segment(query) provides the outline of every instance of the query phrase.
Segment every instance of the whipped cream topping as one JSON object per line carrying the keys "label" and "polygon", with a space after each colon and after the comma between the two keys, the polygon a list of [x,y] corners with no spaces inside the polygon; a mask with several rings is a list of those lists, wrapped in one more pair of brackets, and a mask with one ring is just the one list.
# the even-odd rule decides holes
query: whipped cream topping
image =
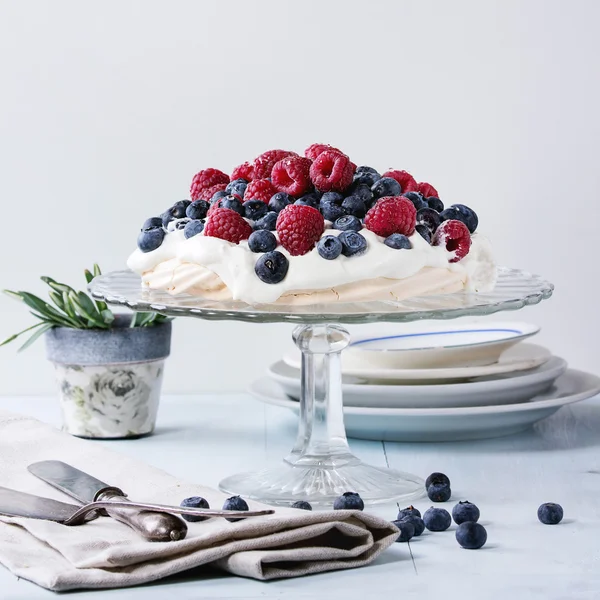
{"label": "whipped cream topping", "polygon": [[[303,256],[291,256],[281,245],[277,248],[289,261],[289,270],[284,280],[276,284],[267,284],[260,280],[253,269],[261,254],[250,251],[247,241],[234,244],[221,239],[199,234],[186,240],[182,230],[171,230],[166,236],[161,246],[152,252],[144,253],[137,249],[132,253],[127,262],[129,268],[139,274],[149,271],[164,261],[177,259],[181,262],[201,265],[219,276],[230,291],[234,300],[239,300],[251,304],[272,303],[282,296],[293,292],[318,290],[377,278],[404,279],[416,274],[425,267],[436,267],[463,274],[466,280],[465,287],[468,291],[490,291],[495,284],[496,270],[490,244],[486,238],[477,233],[472,235],[472,243],[469,254],[459,262],[450,263],[454,252],[449,252],[442,246],[430,246],[416,231],[410,238],[413,247],[409,250],[399,250],[390,248],[383,243],[383,239],[367,229],[359,231],[366,238],[368,246],[364,253],[349,257],[341,255],[333,260],[323,259],[315,248]],[[341,231],[326,229],[323,235],[339,235]]]}

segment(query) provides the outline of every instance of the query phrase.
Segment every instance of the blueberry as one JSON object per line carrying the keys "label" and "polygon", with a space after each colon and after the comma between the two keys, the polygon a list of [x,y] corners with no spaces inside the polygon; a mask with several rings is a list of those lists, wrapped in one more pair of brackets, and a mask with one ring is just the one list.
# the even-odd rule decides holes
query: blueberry
{"label": "blueberry", "polygon": [[398,514],[397,519],[400,520],[406,516],[411,516],[422,517],[421,513],[418,509],[411,505],[411,506],[408,507],[404,509],[399,510]]}
{"label": "blueberry", "polygon": [[374,198],[373,193],[371,190],[370,186],[364,183],[353,183],[348,190],[348,195],[352,196],[356,196],[360,198],[366,205],[370,205]]}
{"label": "blueberry", "polygon": [[175,219],[184,218],[186,215],[186,209],[192,203],[188,200],[182,200],[177,202],[171,207],[161,215],[162,221],[163,226],[167,226],[169,222]]}
{"label": "blueberry", "polygon": [[364,201],[359,197],[354,195],[350,195],[344,199],[341,206],[344,210],[346,214],[355,216],[360,219],[364,218],[366,213],[366,206]]}
{"label": "blueberry", "polygon": [[421,535],[425,529],[425,525],[423,520],[420,516],[412,515],[406,515],[399,519],[402,523],[403,520],[412,524],[414,528],[414,536],[417,537]]}
{"label": "blueberry", "polygon": [[363,227],[360,219],[355,216],[351,215],[346,215],[336,219],[333,225],[333,229],[343,231],[360,231]]}
{"label": "blueberry", "polygon": [[445,209],[439,214],[442,221],[454,219],[463,222],[472,234],[475,231],[478,225],[478,218],[475,212],[464,205],[457,204]]}
{"label": "blueberry", "polygon": [[263,217],[254,223],[254,230],[260,230],[258,229],[273,231],[276,229],[276,224],[278,213],[273,211],[270,211]]}
{"label": "blueberry", "polygon": [[339,218],[345,215],[344,209],[340,206],[331,202],[323,203],[321,200],[320,209],[324,219],[334,222]]}
{"label": "blueberry", "polygon": [[331,203],[341,205],[344,199],[343,195],[337,192],[333,192],[329,191],[331,192],[326,192],[321,196],[320,201],[321,206],[327,203]]}
{"label": "blueberry", "polygon": [[245,215],[245,210],[243,206],[241,201],[237,198],[233,196],[229,195],[221,200],[220,205],[222,208],[226,208],[234,211],[243,216]]}
{"label": "blueberry", "polygon": [[363,252],[367,249],[367,241],[361,234],[354,231],[343,231],[338,237],[338,238],[342,244],[342,254],[345,256],[351,256],[359,254]]}
{"label": "blueberry", "polygon": [[180,219],[175,222],[175,229],[179,230],[183,230],[188,223],[190,222],[190,218],[183,218],[185,219]]}
{"label": "blueberry", "polygon": [[211,205],[220,199],[225,197],[229,195],[226,191],[222,190],[214,193],[210,200]]}
{"label": "blueberry", "polygon": [[421,224],[417,224],[419,225],[416,225],[415,230],[428,244],[431,244],[432,238],[431,232],[427,226]]}
{"label": "blueberry", "polygon": [[268,206],[263,201],[259,200],[248,200],[242,204],[244,211],[243,216],[251,220],[256,221],[266,215],[268,211]]}
{"label": "blueberry", "polygon": [[370,187],[376,183],[382,177],[374,168],[366,166],[359,166],[356,170],[354,177],[354,182],[361,184],[365,184]]}
{"label": "blueberry", "polygon": [[160,247],[164,239],[165,233],[164,229],[159,228],[142,231],[138,234],[137,242],[138,248],[144,253],[152,251]]}
{"label": "blueberry", "polygon": [[306,501],[300,500],[295,502],[290,506],[293,508],[304,510],[312,511],[312,507],[310,503]]}
{"label": "blueberry", "polygon": [[141,231],[145,231],[153,229],[160,228],[163,226],[162,218],[158,217],[153,217],[148,219],[144,222],[142,226]]}
{"label": "blueberry", "polygon": [[204,228],[204,221],[197,219],[191,220],[185,225],[184,230],[184,237],[187,239],[192,237],[202,232]]}
{"label": "blueberry", "polygon": [[[188,497],[181,501],[180,506],[188,508],[196,508],[209,509],[210,507],[208,501],[202,497],[198,496],[194,496],[192,497]],[[197,522],[205,520],[210,517],[188,515],[181,515],[183,519],[189,522]]]}
{"label": "blueberry", "polygon": [[[238,496],[233,496],[225,500],[222,509],[225,510],[244,511],[248,511],[249,507],[245,500]],[[243,517],[236,518],[226,518],[227,521],[233,522],[243,520]]]}
{"label": "blueberry", "polygon": [[415,529],[413,523],[406,519],[396,520],[392,522],[400,531],[398,538],[397,537],[396,542],[408,542],[415,534]]}
{"label": "blueberry", "polygon": [[444,509],[432,507],[426,511],[423,516],[423,520],[426,528],[431,531],[444,531],[450,527],[451,523],[451,517],[449,512]]}
{"label": "blueberry", "polygon": [[456,524],[459,525],[464,522],[468,521],[477,522],[480,516],[480,512],[477,506],[467,501],[461,501],[452,508],[452,516]]}
{"label": "blueberry", "polygon": [[428,207],[426,207],[421,209],[417,211],[416,220],[417,224],[425,225],[433,234],[437,229],[441,223],[441,219],[439,214],[434,210]]}
{"label": "blueberry", "polygon": [[204,200],[196,200],[189,205],[186,210],[186,216],[192,219],[204,219],[210,206],[208,202]]}
{"label": "blueberry", "polygon": [[317,245],[317,250],[320,256],[325,259],[330,260],[336,259],[342,252],[342,243],[336,236],[330,235],[326,235],[320,239]]}
{"label": "blueberry", "polygon": [[248,244],[251,251],[257,253],[272,252],[278,245],[277,239],[271,231],[263,230],[257,230],[250,234],[248,240]]}
{"label": "blueberry", "polygon": [[317,194],[309,193],[302,196],[294,202],[295,204],[306,205],[313,207],[318,209],[320,204],[320,198]]}
{"label": "blueberry", "polygon": [[426,201],[429,207],[438,212],[442,212],[444,209],[444,205],[442,201],[438,198],[434,196],[433,196],[426,198]]}
{"label": "blueberry", "polygon": [[487,542],[487,531],[481,524],[474,522],[468,521],[459,525],[455,534],[457,542],[464,548],[469,549],[479,549]]}
{"label": "blueberry", "polygon": [[442,483],[450,486],[450,481],[448,477],[444,474],[439,472],[433,472],[426,478],[425,485],[426,490],[432,483]]}
{"label": "blueberry", "polygon": [[268,252],[260,256],[255,265],[255,272],[259,278],[265,283],[274,284],[281,282],[285,277],[288,271],[289,265],[288,259],[280,252],[275,250],[275,251]]}
{"label": "blueberry", "polygon": [[335,499],[333,506],[334,510],[357,510],[362,511],[364,508],[364,503],[359,494],[354,492],[344,492],[342,495]]}
{"label": "blueberry", "polygon": [[421,193],[417,192],[407,192],[402,195],[409,199],[413,204],[416,210],[418,211],[424,208],[428,208],[428,205],[424,199]]}
{"label": "blueberry", "polygon": [[558,524],[563,518],[563,509],[561,505],[554,503],[545,503],[539,506],[537,513],[538,518],[542,523],[551,525],[554,524]]}
{"label": "blueberry", "polygon": [[230,182],[226,187],[224,191],[228,194],[236,194],[243,198],[248,182],[244,179],[240,178]]}
{"label": "blueberry", "polygon": [[427,494],[430,500],[434,502],[446,502],[451,496],[451,489],[449,485],[442,483],[437,483],[433,482],[427,489]]}
{"label": "blueberry", "polygon": [[408,237],[402,234],[393,233],[384,240],[384,244],[389,247],[395,249],[411,249],[412,245]]}
{"label": "blueberry", "polygon": [[284,192],[278,192],[272,196],[268,204],[269,210],[278,213],[286,206],[294,202],[294,198],[288,194]]}
{"label": "blueberry", "polygon": [[378,198],[390,196],[398,196],[401,194],[402,190],[400,185],[395,179],[387,177],[383,177],[376,182],[375,182],[371,188],[375,198]]}

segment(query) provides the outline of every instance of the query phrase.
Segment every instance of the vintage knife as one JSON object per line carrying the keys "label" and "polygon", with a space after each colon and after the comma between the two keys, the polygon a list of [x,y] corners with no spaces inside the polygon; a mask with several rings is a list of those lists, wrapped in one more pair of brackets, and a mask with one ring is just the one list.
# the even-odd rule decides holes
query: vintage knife
{"label": "vintage knife", "polygon": [[[55,460],[35,462],[27,467],[30,472],[47,483],[85,504],[99,500],[127,502],[125,493],[120,489],[109,485],[63,462]],[[187,531],[187,526],[183,520],[173,514],[166,512],[161,512],[142,510],[138,508],[111,508],[105,508],[106,513],[111,517],[127,525],[138,532],[147,539],[153,541],[175,541],[185,538]]]}

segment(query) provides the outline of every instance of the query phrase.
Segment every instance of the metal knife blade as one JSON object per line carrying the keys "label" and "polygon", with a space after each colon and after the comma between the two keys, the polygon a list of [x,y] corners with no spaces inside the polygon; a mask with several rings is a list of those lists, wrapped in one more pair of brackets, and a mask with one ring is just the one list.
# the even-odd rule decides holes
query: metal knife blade
{"label": "metal knife blade", "polygon": [[[0,486],[0,514],[8,516],[16,516],[55,521],[61,523],[67,520],[81,508],[80,506],[62,502],[52,499],[22,492]],[[85,520],[90,520],[95,518],[99,515],[98,511],[86,515]]]}
{"label": "metal knife blade", "polygon": [[[111,486],[64,462],[55,460],[48,460],[30,464],[27,469],[34,475],[49,484],[83,503],[88,503],[97,500],[117,500],[121,502],[126,499],[126,494],[118,488]],[[153,512],[141,510],[137,508],[106,508],[106,513],[111,517],[127,525],[140,533],[147,539],[153,541],[176,541],[184,538],[187,533],[187,526],[183,520],[173,514],[166,512]]]}

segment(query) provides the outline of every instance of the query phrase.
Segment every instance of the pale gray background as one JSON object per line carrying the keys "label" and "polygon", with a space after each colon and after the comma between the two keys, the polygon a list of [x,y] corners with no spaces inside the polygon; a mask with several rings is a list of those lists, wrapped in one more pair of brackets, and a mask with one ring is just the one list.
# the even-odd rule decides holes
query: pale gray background
{"label": "pale gray background", "polygon": [[[97,261],[107,270],[123,268],[141,221],[187,195],[192,174],[211,165],[227,170],[269,148],[303,149],[315,140],[341,147],[359,164],[406,169],[435,185],[445,201],[471,204],[480,215],[481,229],[492,239],[499,263],[541,273],[557,285],[553,300],[504,318],[533,320],[544,327],[538,339],[578,368],[599,372],[597,304],[600,291],[598,262],[600,86],[598,75],[600,2],[591,1],[299,1],[137,1],[0,1],[0,197],[3,225],[0,234],[0,287],[43,291],[36,278],[43,273],[81,285],[81,269]],[[175,325],[174,347],[165,382],[167,391],[242,389],[286,346],[290,327],[179,320]],[[53,392],[53,372],[44,359],[43,343],[17,356],[14,347],[0,348],[0,394]],[[3,296],[0,300],[0,339],[32,321],[24,308]]]}

